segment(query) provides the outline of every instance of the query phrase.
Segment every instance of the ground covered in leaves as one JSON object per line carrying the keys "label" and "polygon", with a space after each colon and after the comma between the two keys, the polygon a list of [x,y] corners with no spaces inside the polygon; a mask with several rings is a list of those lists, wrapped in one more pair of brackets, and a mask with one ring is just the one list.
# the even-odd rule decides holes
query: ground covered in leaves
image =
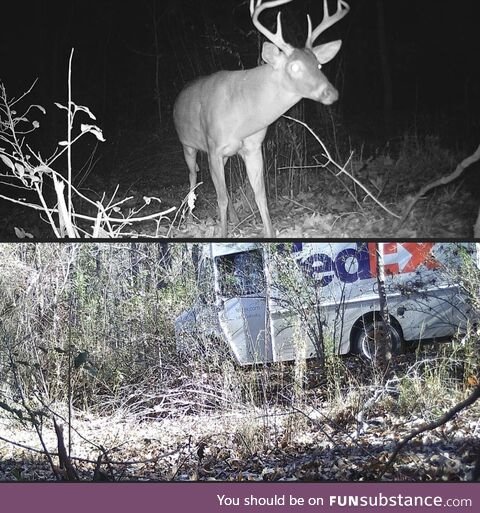
{"label": "ground covered in leaves", "polygon": [[[192,411],[194,393],[177,403],[186,407],[173,409],[154,407],[142,413],[119,409],[109,416],[73,411],[71,449],[72,460],[81,480],[92,481],[97,467],[96,479],[108,481],[296,481],[300,480],[357,481],[466,481],[471,479],[473,469],[480,454],[480,406],[478,402],[438,429],[428,431],[413,439],[399,454],[393,465],[387,469],[385,464],[398,442],[419,426],[440,416],[458,399],[467,397],[469,390],[447,399],[443,407],[433,404],[418,414],[407,413],[399,414],[399,405],[403,400],[393,385],[384,389],[367,385],[358,393],[349,393],[344,390],[343,401],[332,401],[320,383],[302,393],[301,400],[275,401],[258,404],[238,404],[216,410]],[[0,420],[0,481],[34,481],[55,480],[34,429],[4,416]],[[40,427],[45,445],[57,465],[57,441],[50,420]],[[68,427],[63,421],[65,440],[68,447]],[[367,407],[363,407],[371,397],[379,398]],[[66,416],[65,407],[58,406],[56,410]]]}
{"label": "ground covered in leaves", "polygon": [[[325,142],[337,163],[345,167],[346,175],[331,163],[325,167],[326,159],[318,142],[308,134],[305,161],[300,167],[290,155],[293,145],[288,140],[278,147],[267,136],[266,149],[268,202],[276,238],[367,238],[371,237],[430,238],[456,238],[463,240],[471,238],[479,206],[475,192],[479,185],[475,164],[453,182],[436,188],[419,200],[405,221],[400,224],[400,219],[421,187],[453,172],[459,162],[468,156],[469,149],[454,152],[444,148],[437,137],[427,136],[423,140],[406,136],[383,148],[373,147],[367,151],[363,146],[334,152],[333,142]],[[181,148],[172,128],[163,134],[122,134],[114,145],[106,146],[101,158],[89,174],[82,190],[91,199],[99,201],[104,190],[108,199],[119,185],[115,201],[130,198],[119,207],[118,216],[128,216],[135,210],[137,218],[175,208],[161,219],[125,225],[123,234],[154,237],[191,238],[213,238],[218,236],[217,221],[217,202],[205,155],[200,155],[197,196],[192,218],[187,216],[188,173]],[[227,185],[240,221],[237,226],[229,225],[229,236],[237,238],[257,238],[263,236],[263,229],[252,191],[239,158],[235,157],[228,161],[226,168]],[[52,236],[48,226],[38,220],[38,212],[2,203],[3,239],[16,239],[14,226],[31,234],[36,238]],[[96,212],[88,210],[88,206],[77,204],[76,212],[96,216]],[[83,228],[91,232],[87,223]]]}
{"label": "ground covered in leaves", "polygon": [[[327,160],[318,142],[308,135],[305,166],[299,166],[287,159],[285,147],[272,148],[275,165],[270,162],[268,150],[265,158],[269,208],[276,238],[350,238],[355,237],[456,238],[465,240],[471,238],[479,206],[475,191],[479,184],[475,169],[470,169],[454,182],[434,189],[416,203],[412,211],[403,223],[400,219],[421,187],[453,172],[459,162],[467,156],[459,152],[455,154],[442,146],[438,138],[428,136],[423,141],[405,136],[384,149],[372,148],[369,153],[353,149],[345,151],[345,159],[335,155],[336,162],[345,168],[349,175],[342,173],[331,163],[324,167]],[[143,143],[145,148],[129,154],[128,159],[122,162],[119,178],[135,198],[129,206],[139,208],[139,198],[145,195],[158,197],[162,203],[152,205],[158,210],[176,207],[175,211],[156,226],[143,227],[150,235],[179,238],[217,238],[217,200],[205,155],[199,155],[198,190],[192,218],[187,216],[188,173],[178,141],[169,133],[159,146],[158,140]],[[235,156],[226,163],[226,174],[229,192],[240,221],[237,226],[229,225],[229,236],[237,238],[263,238],[263,228],[252,191],[239,158]],[[272,147],[267,138],[266,148]]]}

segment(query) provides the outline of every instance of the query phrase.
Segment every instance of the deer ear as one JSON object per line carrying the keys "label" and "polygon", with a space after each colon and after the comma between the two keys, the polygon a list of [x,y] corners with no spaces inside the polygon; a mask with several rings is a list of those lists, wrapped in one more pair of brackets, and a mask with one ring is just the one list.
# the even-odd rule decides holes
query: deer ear
{"label": "deer ear", "polygon": [[324,64],[328,62],[333,59],[340,49],[342,43],[341,39],[336,41],[330,42],[313,48],[312,50],[320,64]]}
{"label": "deer ear", "polygon": [[262,50],[262,59],[271,66],[275,69],[279,69],[283,61],[284,57],[281,51],[277,46],[272,43],[268,42],[264,42]]}

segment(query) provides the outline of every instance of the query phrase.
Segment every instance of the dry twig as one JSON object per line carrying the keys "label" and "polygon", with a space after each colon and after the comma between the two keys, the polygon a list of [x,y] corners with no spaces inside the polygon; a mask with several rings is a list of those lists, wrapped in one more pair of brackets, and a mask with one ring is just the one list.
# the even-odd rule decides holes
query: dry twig
{"label": "dry twig", "polygon": [[397,456],[404,446],[414,438],[419,435],[427,431],[435,429],[443,425],[456,416],[459,412],[475,403],[480,396],[480,385],[477,385],[473,390],[473,392],[464,400],[457,404],[436,420],[423,425],[413,431],[400,442],[398,443],[390,457],[386,463],[384,468],[378,478],[380,479],[394,463]]}
{"label": "dry twig", "polygon": [[[397,231],[401,227],[419,199],[432,189],[442,185],[446,185],[460,176],[466,168],[467,168],[472,164],[480,160],[480,144],[476,151],[470,156],[457,165],[456,169],[450,174],[442,177],[422,187],[412,200],[404,213],[397,226]],[[480,237],[480,211],[475,227],[475,237]]]}

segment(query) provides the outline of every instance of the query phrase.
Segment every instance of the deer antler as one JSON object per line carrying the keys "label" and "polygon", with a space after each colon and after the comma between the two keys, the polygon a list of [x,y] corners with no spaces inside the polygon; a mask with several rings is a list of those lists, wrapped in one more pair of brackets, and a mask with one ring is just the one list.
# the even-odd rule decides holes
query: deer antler
{"label": "deer antler", "polygon": [[282,33],[281,18],[281,12],[278,13],[277,18],[277,29],[275,34],[264,27],[258,20],[259,15],[266,9],[272,8],[284,4],[291,2],[293,0],[274,0],[264,4],[262,4],[262,0],[256,0],[256,6],[255,4],[255,0],[250,0],[250,11],[253,23],[256,28],[287,55],[290,55],[294,50],[292,46],[284,41]]}
{"label": "deer antler", "polygon": [[314,41],[318,38],[319,35],[331,26],[343,18],[349,11],[350,7],[345,0],[338,0],[337,11],[334,15],[330,16],[328,9],[328,4],[327,0],[324,0],[324,16],[322,21],[315,29],[312,34],[312,25],[311,20],[309,15],[307,15],[308,25],[308,36],[306,42],[306,48],[312,49]]}

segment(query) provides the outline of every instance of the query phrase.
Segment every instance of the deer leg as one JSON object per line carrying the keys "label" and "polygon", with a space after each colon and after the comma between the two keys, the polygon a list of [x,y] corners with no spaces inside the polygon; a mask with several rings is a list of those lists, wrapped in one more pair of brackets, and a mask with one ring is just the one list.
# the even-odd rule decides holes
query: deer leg
{"label": "deer leg", "polygon": [[[184,152],[184,156],[189,172],[190,189],[190,193],[195,189],[197,182],[197,174],[199,169],[197,162],[196,163],[197,151],[194,147],[184,146],[183,148]],[[189,208],[189,216],[191,216],[192,212]]]}
{"label": "deer leg", "polygon": [[[228,213],[230,220],[234,225],[238,225],[239,223],[239,219],[234,207],[230,196],[227,191],[228,203]],[[225,165],[228,159],[228,157],[224,157],[223,160],[223,164],[225,170]]]}
{"label": "deer leg", "polygon": [[261,144],[265,135],[265,130],[244,140],[244,144],[240,152],[240,154],[244,160],[248,177],[255,195],[255,199],[261,216],[264,228],[264,235],[268,238],[272,238],[274,233],[267,204],[263,168],[263,158],[261,148]]}
{"label": "deer leg", "polygon": [[220,225],[220,237],[227,237],[227,210],[229,202],[229,197],[225,181],[224,164],[223,157],[220,155],[216,155],[212,153],[209,153],[209,162],[212,179],[214,184],[217,196],[217,201],[219,209]]}

